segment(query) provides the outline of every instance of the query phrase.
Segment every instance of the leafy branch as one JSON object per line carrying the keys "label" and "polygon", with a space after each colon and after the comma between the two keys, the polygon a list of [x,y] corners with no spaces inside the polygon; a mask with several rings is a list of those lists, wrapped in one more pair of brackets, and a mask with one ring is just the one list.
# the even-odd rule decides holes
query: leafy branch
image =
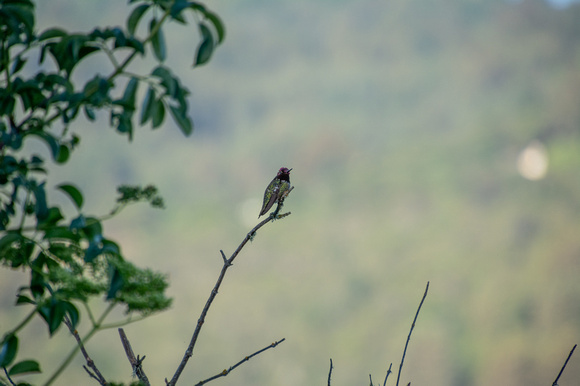
{"label": "leafy branch", "polygon": [[[163,201],[154,186],[120,186],[120,197],[111,212],[103,216],[90,216],[83,213],[84,199],[81,189],[70,183],[57,184],[57,189],[69,197],[78,213],[68,219],[58,206],[52,205],[47,187],[48,170],[43,156],[26,154],[26,145],[32,137],[46,144],[53,162],[60,165],[68,162],[80,143],[80,137],[70,131],[81,110],[89,121],[96,121],[99,110],[109,112],[109,125],[132,140],[139,84],[144,83],[150,88],[141,104],[140,126],[151,122],[153,129],[163,125],[166,109],[184,135],[190,135],[194,130],[187,99],[189,92],[164,64],[168,52],[163,32],[170,20],[187,26],[185,12],[195,13],[200,39],[194,54],[194,66],[206,63],[225,36],[225,29],[219,17],[199,2],[187,0],[131,0],[132,7],[125,27],[96,28],[86,33],[71,33],[59,27],[35,32],[35,4],[30,0],[1,0],[0,5],[0,265],[9,269],[29,271],[30,281],[17,292],[16,306],[28,306],[32,309],[16,326],[5,333],[0,341],[0,363],[10,384],[14,375],[41,371],[37,360],[16,361],[19,345],[18,337],[36,314],[45,321],[51,337],[64,323],[78,342],[45,383],[50,384],[56,380],[80,350],[87,361],[87,371],[103,385],[104,379],[92,365],[84,346],[97,332],[135,322],[169,307],[171,300],[164,295],[168,285],[166,276],[148,269],[139,268],[125,259],[118,244],[104,235],[103,222],[120,213],[127,205],[145,201],[155,208],[163,208]],[[113,68],[109,75],[95,74],[92,78],[78,81],[72,75],[76,66],[98,54],[105,55]],[[137,74],[127,71],[139,56],[147,56],[150,52],[157,62],[148,74]],[[89,331],[82,339],[77,330],[81,314],[78,305],[83,306],[90,322]],[[105,319],[115,306],[125,307],[127,319],[105,324]],[[87,301],[100,296],[107,305],[105,311],[96,318]],[[31,57],[39,57],[40,70],[31,75],[23,70]],[[143,38],[137,34],[141,23],[149,25]],[[124,85],[118,86],[120,77],[129,78]]]}

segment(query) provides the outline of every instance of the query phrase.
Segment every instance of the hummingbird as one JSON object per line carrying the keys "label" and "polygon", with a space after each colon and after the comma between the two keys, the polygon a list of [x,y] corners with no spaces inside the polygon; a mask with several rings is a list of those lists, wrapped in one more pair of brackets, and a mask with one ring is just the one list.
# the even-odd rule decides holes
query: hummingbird
{"label": "hummingbird", "polygon": [[258,217],[263,215],[276,203],[278,203],[278,207],[286,196],[290,188],[290,171],[292,170],[285,167],[281,167],[278,172],[276,176],[270,183],[266,189],[263,200],[263,205],[260,213]]}

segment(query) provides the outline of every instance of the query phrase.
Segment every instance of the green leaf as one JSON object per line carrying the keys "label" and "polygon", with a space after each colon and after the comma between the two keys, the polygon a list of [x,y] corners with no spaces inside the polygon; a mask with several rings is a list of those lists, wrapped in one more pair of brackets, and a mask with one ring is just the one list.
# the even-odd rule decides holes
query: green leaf
{"label": "green leaf", "polygon": [[217,14],[207,9],[203,4],[196,2],[191,2],[189,5],[190,8],[201,13],[207,19],[213,24],[215,29],[218,36],[218,45],[224,40],[225,36],[225,28],[223,23]]}
{"label": "green leaf", "polygon": [[[79,239],[79,235],[71,230],[72,229],[77,229],[81,228],[85,226],[84,218],[82,215],[71,221],[70,229],[68,227],[61,226],[59,227],[52,227],[46,230],[43,237],[44,240],[58,239],[60,240],[65,239],[70,241],[74,243],[78,243]],[[78,222],[80,218],[83,223],[79,226],[74,227],[73,223]]]}
{"label": "green leaf", "polygon": [[[98,75],[86,83],[83,89],[83,93],[88,103],[96,107],[100,107],[106,104],[110,103],[109,91],[111,88],[112,84],[104,78]],[[94,113],[87,111],[89,109],[85,106],[86,110],[85,111],[89,119],[94,120]]]}
{"label": "green leaf", "polygon": [[18,339],[16,335],[11,334],[5,337],[0,348],[0,367],[5,367],[11,364],[15,357],[18,350]]}
{"label": "green leaf", "polygon": [[106,299],[109,300],[114,299],[118,291],[123,287],[124,283],[124,278],[116,267],[113,267],[113,272],[111,276],[111,281],[107,295]]}
{"label": "green leaf", "polygon": [[218,44],[222,43],[225,37],[225,28],[223,23],[219,17],[218,16],[218,15],[210,11],[206,11],[205,13],[205,17],[213,24],[218,36],[218,39],[217,44]]}
{"label": "green leaf", "polygon": [[155,103],[153,103],[151,111],[152,122],[152,126],[154,129],[158,127],[163,123],[165,112],[165,110],[163,102],[161,98],[155,100]]}
{"label": "green leaf", "polygon": [[[49,284],[45,280],[42,274],[39,270],[42,270],[46,260],[45,254],[39,254],[39,256],[33,261],[32,266],[33,269],[31,273],[30,284],[29,289],[35,300],[39,300],[45,293],[45,289],[49,288]],[[41,310],[39,308],[39,312],[42,316]]]}
{"label": "green leaf", "polygon": [[[34,26],[34,6],[29,0],[21,0],[19,1],[2,1],[2,6],[0,10],[0,16],[2,16],[2,24],[6,24],[8,26],[7,30],[17,35],[23,32],[29,37],[32,35]],[[9,44],[12,42],[18,42],[14,39],[7,39]]]}
{"label": "green leaf", "polygon": [[137,78],[132,77],[127,85],[122,99],[125,103],[124,105],[126,110],[135,110],[135,104],[136,94],[139,82]]}
{"label": "green leaf", "polygon": [[64,311],[69,317],[69,319],[72,325],[73,329],[75,329],[78,323],[80,314],[79,313],[78,309],[70,302],[66,301],[62,301],[60,304]]}
{"label": "green leaf", "polygon": [[142,106],[140,121],[140,124],[143,125],[150,119],[152,107],[155,102],[155,92],[153,88],[149,87],[146,95],[143,101]]}
{"label": "green leaf", "polygon": [[87,105],[83,105],[83,110],[87,119],[91,121],[95,121],[96,117],[93,109],[87,106]]}
{"label": "green leaf", "polygon": [[134,37],[128,37],[126,42],[126,46],[132,48],[138,52],[142,55],[146,54],[145,53],[145,49],[143,43],[138,39]]}
{"label": "green leaf", "polygon": [[11,74],[13,75],[21,70],[28,60],[25,58],[23,59],[20,55],[18,56],[17,56],[13,63],[13,65],[11,70]]}
{"label": "green leaf", "polygon": [[130,34],[134,35],[137,28],[139,22],[141,18],[144,14],[149,8],[151,4],[141,4],[134,9],[127,20],[127,28]]}
{"label": "green leaf", "polygon": [[103,252],[100,241],[91,241],[88,247],[84,252],[85,252],[84,259],[85,262],[89,263],[91,262]]}
{"label": "green leaf", "polygon": [[66,302],[57,300],[53,297],[46,302],[43,306],[39,307],[38,311],[41,316],[46,322],[48,326],[49,330],[49,334],[52,336],[58,329],[62,323],[64,319],[65,314],[67,311],[67,307]]}
{"label": "green leaf", "polygon": [[166,94],[173,96],[176,94],[176,90],[178,87],[177,81],[175,79],[167,68],[163,66],[157,66],[150,75],[160,78],[161,85],[163,85],[166,90]]}
{"label": "green leaf", "polygon": [[7,232],[0,240],[0,256],[4,255],[6,249],[10,248],[10,247],[14,242],[23,240],[24,238],[22,235],[16,232]]}
{"label": "green leaf", "polygon": [[25,295],[18,294],[17,297],[16,305],[28,304],[32,304],[34,305],[37,303]]}
{"label": "green leaf", "polygon": [[46,44],[49,51],[56,61],[60,69],[65,71],[70,76],[73,69],[82,59],[91,53],[101,50],[99,48],[85,43],[90,43],[90,39],[88,36],[79,34],[63,36],[59,42],[51,42]]}
{"label": "green leaf", "polygon": [[50,28],[43,32],[38,38],[39,41],[43,41],[49,39],[57,37],[62,37],[67,35],[67,33],[65,30],[57,28]]}
{"label": "green leaf", "polygon": [[35,197],[35,213],[39,223],[46,219],[48,216],[48,208],[46,200],[46,196],[44,186],[44,182],[34,188],[33,193]]}
{"label": "green leaf", "polygon": [[184,111],[174,106],[170,106],[170,111],[174,120],[181,130],[185,136],[190,136],[193,131],[193,125],[191,119],[186,115],[186,111]]}
{"label": "green leaf", "polygon": [[33,360],[25,360],[19,362],[12,366],[8,373],[11,376],[28,373],[42,373],[38,362]]}
{"label": "green leaf", "polygon": [[69,184],[61,184],[55,187],[68,195],[74,203],[77,208],[77,209],[81,209],[83,205],[83,196],[79,189],[73,185]]}
{"label": "green leaf", "polygon": [[70,149],[65,145],[60,145],[58,155],[55,161],[60,164],[66,163],[68,160],[70,156]]}
{"label": "green leaf", "polygon": [[100,222],[97,218],[93,217],[88,217],[85,219],[86,223],[82,228],[82,230],[88,240],[100,239],[102,239],[102,226]]}
{"label": "green leaf", "polygon": [[[160,26],[155,33],[151,37],[151,42],[153,49],[153,51],[157,59],[162,62],[166,59],[166,48],[164,36]],[[151,34],[156,27],[158,22],[154,17],[150,23],[149,30]]]}
{"label": "green leaf", "polygon": [[53,305],[50,316],[49,320],[47,321],[49,326],[49,332],[51,336],[55,333],[63,322],[65,314],[65,309],[62,304],[62,302],[58,302]]}
{"label": "green leaf", "polygon": [[117,122],[117,128],[116,126],[117,131],[124,134],[128,134],[130,140],[132,139],[133,131],[133,127],[131,117],[132,119],[132,113],[129,111],[125,111],[121,114],[116,114]]}
{"label": "green leaf", "polygon": [[10,95],[6,94],[0,96],[0,116],[11,115],[13,112],[15,105],[15,98]]}
{"label": "green leaf", "polygon": [[200,28],[202,36],[202,41],[199,46],[197,50],[195,59],[194,66],[198,66],[207,63],[210,59],[214,50],[214,43],[212,34],[208,27],[203,23],[199,23]]}
{"label": "green leaf", "polygon": [[39,221],[39,225],[41,225],[44,227],[50,226],[50,227],[54,226],[60,221],[64,218],[59,208],[57,207],[52,207],[48,209],[48,213],[46,217],[41,221]]}
{"label": "green leaf", "polygon": [[113,254],[118,255],[120,255],[120,248],[118,244],[113,241],[108,239],[104,239],[103,242],[103,253]]}
{"label": "green leaf", "polygon": [[186,24],[186,19],[183,17],[182,12],[184,9],[189,7],[188,1],[182,0],[177,0],[179,1],[175,1],[171,7],[170,11],[170,15],[172,19],[179,22],[179,23]]}
{"label": "green leaf", "polygon": [[83,107],[83,109],[85,116],[88,120],[93,122],[96,120],[96,116],[94,111],[92,108],[85,104]]}

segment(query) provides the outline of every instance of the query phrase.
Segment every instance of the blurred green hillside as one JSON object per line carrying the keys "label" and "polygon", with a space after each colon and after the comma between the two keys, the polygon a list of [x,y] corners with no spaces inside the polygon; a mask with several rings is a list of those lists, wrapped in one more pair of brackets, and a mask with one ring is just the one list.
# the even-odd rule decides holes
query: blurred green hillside
{"label": "blurred green hillside", "polygon": [[[216,373],[283,336],[285,343],[254,359],[214,385],[325,385],[330,357],[334,360],[333,386],[367,384],[369,372],[381,383],[390,362],[397,369],[408,330],[427,281],[432,283],[407,353],[402,382],[417,385],[483,386],[488,385],[534,386],[551,384],[573,344],[580,339],[580,4],[557,10],[540,0],[420,1],[287,1],[217,0],[207,4],[225,20],[228,37],[207,66],[190,71],[197,39],[179,25],[166,33],[170,42],[168,64],[191,90],[191,109],[196,128],[192,138],[184,138],[171,121],[162,130],[138,129],[132,144],[103,126],[80,122],[73,129],[83,138],[74,162],[54,170],[52,185],[66,178],[82,188],[94,214],[104,213],[113,205],[116,183],[156,183],[168,206],[163,212],[135,206],[104,225],[107,234],[122,244],[125,255],[170,274],[175,302],[171,311],[125,328],[136,353],[148,355],[144,365],[150,380],[158,385],[176,369],[221,266],[220,249],[230,254],[257,220],[262,192],[280,166],[292,167],[293,190],[284,207],[293,214],[264,228],[235,262],[211,311],[183,380],[189,385]],[[38,23],[41,28],[57,25],[80,30],[123,23],[128,12],[123,1],[83,2],[54,0],[38,2]],[[127,381],[131,372],[115,330],[110,330],[87,346],[103,373]],[[532,144],[537,144],[547,152],[547,173],[534,180],[524,178],[517,168],[519,156]],[[0,324],[9,325],[18,318],[12,306],[18,285],[10,272],[0,270]],[[58,363],[56,352],[67,352],[74,339],[62,332],[42,349],[52,356],[43,367]],[[574,354],[559,385],[577,385],[580,379],[580,353]],[[80,357],[66,380],[89,384]],[[95,71],[110,72],[97,61],[74,74],[81,78]],[[33,333],[47,334],[40,321]]]}

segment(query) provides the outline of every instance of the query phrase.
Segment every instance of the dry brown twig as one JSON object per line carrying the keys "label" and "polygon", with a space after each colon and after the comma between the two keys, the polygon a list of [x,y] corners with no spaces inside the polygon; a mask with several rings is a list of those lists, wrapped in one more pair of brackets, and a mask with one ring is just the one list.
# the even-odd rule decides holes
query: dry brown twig
{"label": "dry brown twig", "polygon": [[563,372],[567,365],[577,346],[577,344],[575,344],[571,350],[564,364],[556,378],[552,386],[558,386],[558,381]]}
{"label": "dry brown twig", "polygon": [[[187,363],[193,354],[193,351],[206,316],[217,294],[228,268],[232,266],[235,259],[247,243],[255,237],[257,231],[269,222],[274,220],[283,218],[291,214],[290,212],[278,215],[283,205],[283,199],[279,202],[275,211],[270,214],[267,218],[256,225],[245,237],[237,248],[228,259],[222,249],[220,251],[223,261],[223,265],[215,285],[211,292],[201,313],[189,344],[181,361],[171,380],[164,379],[167,386],[175,386]],[[292,186],[287,192],[286,196],[293,190]]]}
{"label": "dry brown twig", "polygon": [[133,374],[146,386],[151,385],[142,367],[142,363],[146,356],[140,358],[139,356],[135,357],[135,356],[130,343],[123,329],[124,328],[118,328],[119,335],[128,359],[131,364],[133,370]]}
{"label": "dry brown twig", "polygon": [[228,374],[243,363],[247,361],[253,357],[271,348],[273,348],[284,341],[286,339],[284,338],[271,344],[257,351],[250,355],[245,357],[241,360],[235,364],[215,375],[197,383],[195,386],[200,386],[218,378],[227,376]]}
{"label": "dry brown twig", "polygon": [[[107,385],[107,382],[89,355],[85,348],[81,338],[77,330],[73,328],[72,323],[68,317],[69,316],[64,316],[64,322],[67,327],[76,340],[79,347],[86,361],[86,365],[83,365],[84,370],[87,372],[90,377],[96,380],[100,384],[104,386]],[[89,370],[90,367],[93,371]]]}
{"label": "dry brown twig", "polygon": [[333,368],[333,363],[331,357],[330,359],[330,366],[328,375],[328,379],[327,386],[331,386],[331,376]]}
{"label": "dry brown twig", "polygon": [[[193,352],[198,337],[210,307],[217,294],[228,268],[233,265],[233,262],[245,245],[255,237],[257,231],[269,222],[274,220],[283,218],[291,214],[290,212],[282,214],[278,214],[283,205],[283,199],[281,199],[275,211],[253,228],[245,237],[231,256],[227,258],[222,250],[220,250],[223,261],[223,265],[217,281],[208,298],[199,318],[189,345],[171,381],[165,379],[166,385],[175,385]],[[71,321],[65,316],[65,323],[76,340],[79,347],[87,363],[83,367],[90,377],[95,379],[103,386],[107,385],[107,382],[88,354],[78,333],[73,327]],[[126,354],[133,369],[134,374],[144,385],[149,386],[150,383],[142,367],[142,363],[146,356],[140,358],[135,356],[130,343],[123,329],[119,327],[120,338]],[[226,370],[197,384],[202,385],[216,379],[227,375],[236,368],[253,357],[271,348],[275,347],[286,339],[283,338],[250,355],[245,357],[240,361]],[[284,198],[285,198],[294,187],[291,187]]]}
{"label": "dry brown twig", "polygon": [[420,310],[427,295],[429,287],[429,282],[427,282],[427,283],[424,294],[420,303],[410,329],[405,346],[399,368],[396,385],[397,386],[399,385],[400,378],[401,372],[403,366],[406,353],[411,336],[412,333],[416,323]]}

